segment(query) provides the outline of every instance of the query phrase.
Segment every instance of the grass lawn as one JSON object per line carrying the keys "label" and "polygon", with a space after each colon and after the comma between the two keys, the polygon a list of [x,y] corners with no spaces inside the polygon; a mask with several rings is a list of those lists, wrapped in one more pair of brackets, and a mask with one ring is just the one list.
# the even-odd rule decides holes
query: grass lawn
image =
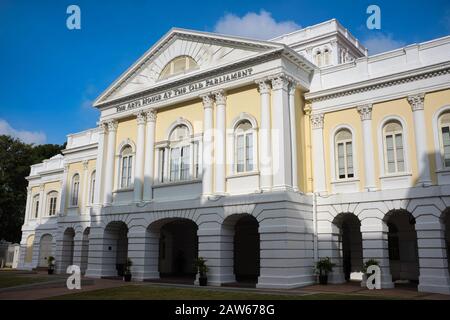
{"label": "grass lawn", "polygon": [[60,300],[187,300],[185,299],[194,300],[351,300],[374,299],[386,299],[382,297],[368,296],[353,294],[345,294],[323,293],[303,295],[293,294],[279,294],[236,291],[228,291],[202,289],[174,288],[145,285],[131,285],[119,287],[71,294],[50,298]]}
{"label": "grass lawn", "polygon": [[49,278],[44,276],[42,277],[37,277],[33,275],[25,275],[17,274],[13,272],[1,272],[0,275],[0,288],[5,288],[35,283],[48,281],[50,280]]}

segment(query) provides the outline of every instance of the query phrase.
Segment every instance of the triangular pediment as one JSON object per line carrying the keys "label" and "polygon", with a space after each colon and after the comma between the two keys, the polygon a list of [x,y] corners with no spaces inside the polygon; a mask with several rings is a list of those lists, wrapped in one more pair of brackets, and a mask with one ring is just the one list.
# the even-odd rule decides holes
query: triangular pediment
{"label": "triangular pediment", "polygon": [[[108,101],[117,99],[132,94],[185,77],[243,60],[274,49],[282,48],[282,45],[273,42],[249,40],[237,37],[222,36],[216,34],[199,32],[176,29],[173,29],[159,41],[148,51],[131,67],[120,77],[95,101],[94,105],[97,106]],[[161,78],[160,75],[165,66],[175,58],[180,56],[187,56],[192,58],[197,64],[195,70],[169,78]]]}

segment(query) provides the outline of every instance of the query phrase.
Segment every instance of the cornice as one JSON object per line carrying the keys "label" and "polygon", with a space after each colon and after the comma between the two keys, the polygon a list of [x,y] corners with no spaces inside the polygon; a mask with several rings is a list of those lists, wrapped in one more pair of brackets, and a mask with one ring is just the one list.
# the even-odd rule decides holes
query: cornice
{"label": "cornice", "polygon": [[439,63],[439,64],[402,72],[392,75],[366,80],[360,82],[342,86],[334,87],[330,89],[305,94],[305,98],[313,102],[323,101],[365,92],[415,81],[440,76],[450,73],[450,63]]}

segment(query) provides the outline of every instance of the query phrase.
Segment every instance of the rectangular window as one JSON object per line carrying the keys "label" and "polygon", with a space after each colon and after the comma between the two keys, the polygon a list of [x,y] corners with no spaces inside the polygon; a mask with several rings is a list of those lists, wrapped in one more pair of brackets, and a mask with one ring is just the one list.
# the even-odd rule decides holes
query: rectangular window
{"label": "rectangular window", "polygon": [[122,160],[122,172],[121,187],[124,188],[126,187],[127,180],[128,164],[128,159],[127,157],[123,157]]}
{"label": "rectangular window", "polygon": [[243,135],[239,135],[236,139],[236,172],[241,173],[239,172],[244,172],[244,159],[245,155],[244,144],[244,137]]}
{"label": "rectangular window", "polygon": [[442,136],[444,159],[444,166],[446,167],[450,167],[450,127],[446,126],[448,127],[443,127],[441,128],[442,132]]}
{"label": "rectangular window", "polygon": [[347,142],[346,144],[346,148],[347,166],[347,177],[349,178],[353,178],[354,176],[353,162],[352,149],[352,142]]}
{"label": "rectangular window", "polygon": [[193,173],[194,177],[192,178],[198,178],[199,176],[199,158],[198,160],[199,154],[199,144],[200,143],[196,142],[194,144],[194,168]]}
{"label": "rectangular window", "polygon": [[56,202],[57,198],[53,197],[50,198],[49,209],[49,216],[54,216],[56,212]]}
{"label": "rectangular window", "polygon": [[126,187],[131,187],[132,171],[132,158],[134,157],[130,156],[128,158],[128,167],[127,178],[127,182]]}
{"label": "rectangular window", "polygon": [[190,147],[188,146],[186,146],[181,148],[181,180],[187,180],[189,179],[190,163]]}
{"label": "rectangular window", "polygon": [[252,171],[253,169],[253,138],[251,133],[245,136],[246,138],[246,171]]}
{"label": "rectangular window", "polygon": [[344,143],[338,143],[338,164],[339,178],[342,179],[346,177],[345,172],[345,160],[344,147]]}
{"label": "rectangular window", "polygon": [[78,204],[78,198],[79,186],[79,182],[74,182],[73,187],[72,202],[72,206],[77,206]]}
{"label": "rectangular window", "polygon": [[165,149],[160,149],[159,156],[159,164],[160,168],[159,175],[159,180],[161,183],[166,181],[165,180],[164,174],[165,176]]}
{"label": "rectangular window", "polygon": [[175,181],[179,180],[179,175],[180,169],[179,165],[180,159],[180,149],[178,148],[173,148],[172,150],[171,148],[170,161],[170,179],[171,181]]}
{"label": "rectangular window", "polygon": [[39,201],[38,199],[35,203],[35,218],[38,218],[39,212]]}

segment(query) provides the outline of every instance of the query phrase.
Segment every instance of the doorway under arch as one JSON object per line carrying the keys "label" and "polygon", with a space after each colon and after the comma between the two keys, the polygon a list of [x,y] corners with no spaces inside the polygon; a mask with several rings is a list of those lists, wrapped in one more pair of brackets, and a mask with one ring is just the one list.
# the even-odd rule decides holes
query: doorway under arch
{"label": "doorway under arch", "polygon": [[53,239],[52,235],[48,234],[44,234],[41,238],[40,242],[39,251],[39,260],[38,267],[48,267],[48,257],[53,256]]}
{"label": "doorway under arch", "polygon": [[341,213],[335,218],[333,222],[339,229],[340,253],[342,268],[344,275],[344,279],[347,281],[355,280],[359,281],[362,280],[363,255],[362,238],[360,227],[361,227],[360,219],[352,213]]}
{"label": "doorway under arch", "polygon": [[387,223],[389,231],[388,234],[388,244],[389,254],[390,270],[394,284],[409,284],[418,285],[419,269],[418,255],[417,234],[415,228],[415,220],[410,212],[403,210],[395,210],[388,213],[385,219]]}
{"label": "doorway under arch", "polygon": [[75,232],[73,228],[67,228],[64,232],[63,237],[61,262],[61,270],[64,274],[68,266],[73,264],[74,246],[74,244]]}
{"label": "doorway under arch", "polygon": [[104,268],[103,275],[107,277],[115,277],[117,276],[122,277],[124,274],[125,265],[128,257],[128,227],[123,221],[112,221],[105,227],[104,234],[103,267]]}

